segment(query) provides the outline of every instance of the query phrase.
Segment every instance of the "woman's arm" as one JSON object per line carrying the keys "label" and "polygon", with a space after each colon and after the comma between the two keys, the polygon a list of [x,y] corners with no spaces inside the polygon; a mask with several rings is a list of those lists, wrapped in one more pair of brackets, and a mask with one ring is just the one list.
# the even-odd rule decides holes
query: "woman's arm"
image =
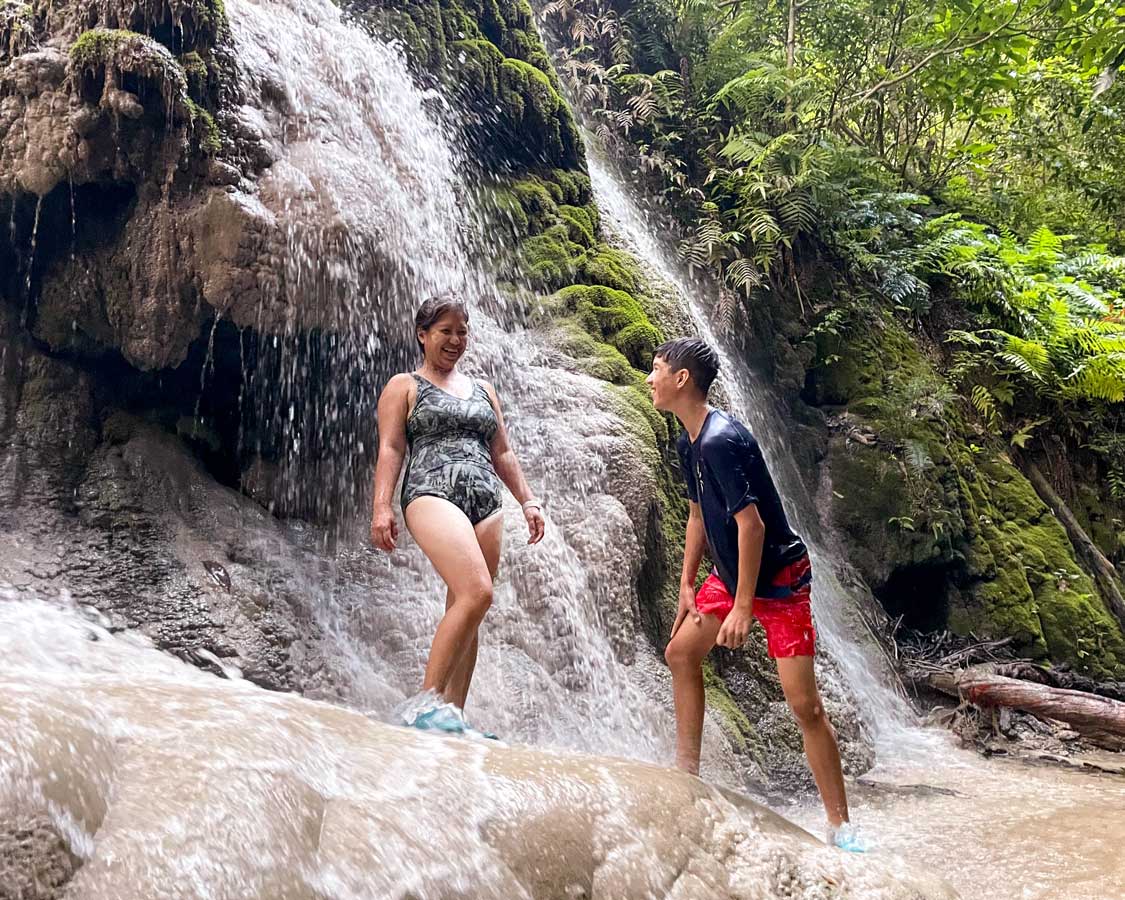
{"label": "woman's arm", "polygon": [[374,476],[374,488],[371,539],[376,546],[387,551],[395,549],[398,529],[392,506],[392,497],[407,449],[405,428],[415,382],[408,375],[400,374],[393,377],[385,387],[379,399],[377,408],[379,443]]}
{"label": "woman's arm", "polygon": [[491,457],[496,473],[522,507],[529,526],[529,543],[537,543],[543,538],[545,523],[539,503],[534,497],[522,471],[519,461],[509,441],[498,397],[492,385],[486,382],[482,382],[488,394],[497,418],[498,427],[490,447]]}

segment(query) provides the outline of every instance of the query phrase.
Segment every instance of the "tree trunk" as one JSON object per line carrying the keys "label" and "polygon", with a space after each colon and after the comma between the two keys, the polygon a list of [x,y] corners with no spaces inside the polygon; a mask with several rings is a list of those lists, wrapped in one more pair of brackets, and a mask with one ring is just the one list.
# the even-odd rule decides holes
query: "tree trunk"
{"label": "tree trunk", "polygon": [[788,15],[788,24],[786,44],[786,61],[788,70],[792,70],[795,65],[797,38],[797,31],[798,13],[800,6],[799,0],[789,0]]}
{"label": "tree trunk", "polygon": [[1117,620],[1121,628],[1125,632],[1125,598],[1122,594],[1116,570],[1089,536],[1074,514],[1054,489],[1035,463],[1025,459],[1021,460],[1023,469],[1037,493],[1063,525],[1071,542],[1091,572],[1108,607]]}
{"label": "tree trunk", "polygon": [[[788,24],[786,40],[786,54],[787,76],[791,81],[794,76],[796,62],[798,16],[802,3],[798,0],[789,0],[788,11]],[[796,130],[792,119],[793,109],[792,92],[788,87],[785,100],[786,118],[786,130]]]}
{"label": "tree trunk", "polygon": [[1088,693],[1056,688],[1045,685],[969,670],[957,682],[960,693],[969,701],[983,707],[994,706],[1016,708],[1040,717],[1062,721],[1091,741],[1111,749],[1125,749],[1125,703]]}

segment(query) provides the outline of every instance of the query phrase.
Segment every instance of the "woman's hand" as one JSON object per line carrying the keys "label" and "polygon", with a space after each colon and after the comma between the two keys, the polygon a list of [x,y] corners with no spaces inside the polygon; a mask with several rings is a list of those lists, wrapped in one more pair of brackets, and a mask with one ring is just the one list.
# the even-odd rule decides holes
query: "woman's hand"
{"label": "woman's hand", "polygon": [[398,533],[398,528],[394,513],[390,504],[378,504],[374,507],[371,525],[371,539],[373,544],[380,549],[389,552],[395,550]]}
{"label": "woman's hand", "polygon": [[545,529],[545,519],[540,508],[533,505],[522,508],[528,525],[529,531],[529,536],[528,545],[535,544],[541,541],[544,535]]}

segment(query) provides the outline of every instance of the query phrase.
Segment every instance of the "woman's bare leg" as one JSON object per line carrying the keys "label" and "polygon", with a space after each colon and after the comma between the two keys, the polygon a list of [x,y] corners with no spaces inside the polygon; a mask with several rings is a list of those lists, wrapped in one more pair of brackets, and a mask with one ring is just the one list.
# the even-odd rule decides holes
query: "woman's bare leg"
{"label": "woman's bare leg", "polygon": [[[481,551],[485,559],[491,578],[495,578],[498,569],[501,551],[503,531],[503,518],[500,512],[478,523],[474,528]],[[445,698],[460,708],[464,708],[468,692],[475,667],[478,649],[478,636],[474,633],[471,644],[465,652],[449,680]],[[446,611],[453,607],[454,595],[451,589],[447,593]]]}

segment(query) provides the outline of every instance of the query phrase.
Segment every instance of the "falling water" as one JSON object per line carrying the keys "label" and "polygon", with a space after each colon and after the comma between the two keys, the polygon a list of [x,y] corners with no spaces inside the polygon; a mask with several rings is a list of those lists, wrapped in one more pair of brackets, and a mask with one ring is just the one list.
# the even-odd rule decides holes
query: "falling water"
{"label": "falling water", "polygon": [[[547,351],[506,317],[507,299],[472,260],[500,253],[483,234],[460,176],[466,166],[450,136],[455,118],[438,94],[414,88],[399,52],[344,23],[328,0],[229,0],[226,8],[245,73],[244,88],[276,160],[261,180],[260,200],[287,229],[283,268],[257,314],[259,326],[331,329],[339,355],[379,370],[370,391],[387,379],[386,351],[409,344],[413,312],[422,298],[453,289],[469,301],[475,338],[465,363],[470,373],[493,380],[500,394],[513,440],[536,492],[547,501],[548,533],[542,544],[528,548],[522,513],[509,497],[505,513],[505,552],[493,608],[487,617],[469,715],[515,740],[667,760],[672,729],[657,667],[635,624],[635,569],[641,555],[627,510],[609,491],[607,457],[636,453],[621,422],[608,412],[599,382],[550,367]],[[399,549],[385,557],[356,540],[338,552],[334,565],[310,571],[302,590],[315,601],[319,623],[334,637],[350,668],[350,701],[383,716],[417,689],[430,638],[444,605],[444,587],[403,528]],[[318,425],[359,449],[375,440],[372,420],[341,429],[341,419],[373,406],[371,396],[344,397]],[[294,398],[279,405],[279,415],[294,418],[295,399],[308,374],[304,359],[294,355],[281,366],[281,390]],[[295,478],[291,488],[306,491],[309,485]]]}
{"label": "falling water", "polygon": [[[832,660],[838,665],[844,682],[836,686],[839,693],[856,699],[865,720],[880,741],[902,741],[915,732],[906,727],[913,717],[906,703],[892,687],[894,676],[883,660],[858,611],[872,600],[857,587],[846,587],[857,582],[824,536],[814,503],[787,448],[789,442],[784,421],[769,390],[743,361],[726,336],[717,334],[712,327],[713,291],[704,281],[689,279],[670,249],[652,229],[653,216],[647,215],[611,164],[598,153],[596,139],[587,134],[588,164],[595,197],[605,220],[619,242],[634,253],[652,275],[672,290],[698,333],[717,348],[721,358],[720,382],[735,414],[748,423],[758,439],[777,482],[788,515],[797,531],[804,536],[814,562],[814,607],[817,630]],[[831,671],[821,677],[837,678]]]}
{"label": "falling water", "polygon": [[[882,859],[896,855],[930,867],[969,895],[993,898],[1081,898],[1095,900],[1121,895],[1125,865],[1115,847],[1125,834],[1125,784],[1117,777],[1054,770],[1018,762],[987,762],[957,746],[952,736],[942,729],[919,727],[905,700],[891,687],[893,675],[882,662],[855,611],[873,600],[856,585],[822,527],[790,455],[783,419],[768,389],[710,323],[712,288],[687,278],[668,247],[652,231],[649,217],[613,166],[597,155],[595,142],[587,137],[589,170],[599,207],[616,240],[636,254],[654,277],[673,289],[698,332],[719,348],[723,365],[720,382],[734,411],[749,423],[759,439],[795,526],[806,538],[814,558],[814,611],[819,633],[842,678],[830,670],[820,672],[836,682],[833,689],[854,697],[876,736],[877,766],[849,788],[852,813]],[[816,802],[784,803],[784,814],[815,831],[824,815]],[[1091,820],[1105,823],[1096,835],[1088,831]]]}

